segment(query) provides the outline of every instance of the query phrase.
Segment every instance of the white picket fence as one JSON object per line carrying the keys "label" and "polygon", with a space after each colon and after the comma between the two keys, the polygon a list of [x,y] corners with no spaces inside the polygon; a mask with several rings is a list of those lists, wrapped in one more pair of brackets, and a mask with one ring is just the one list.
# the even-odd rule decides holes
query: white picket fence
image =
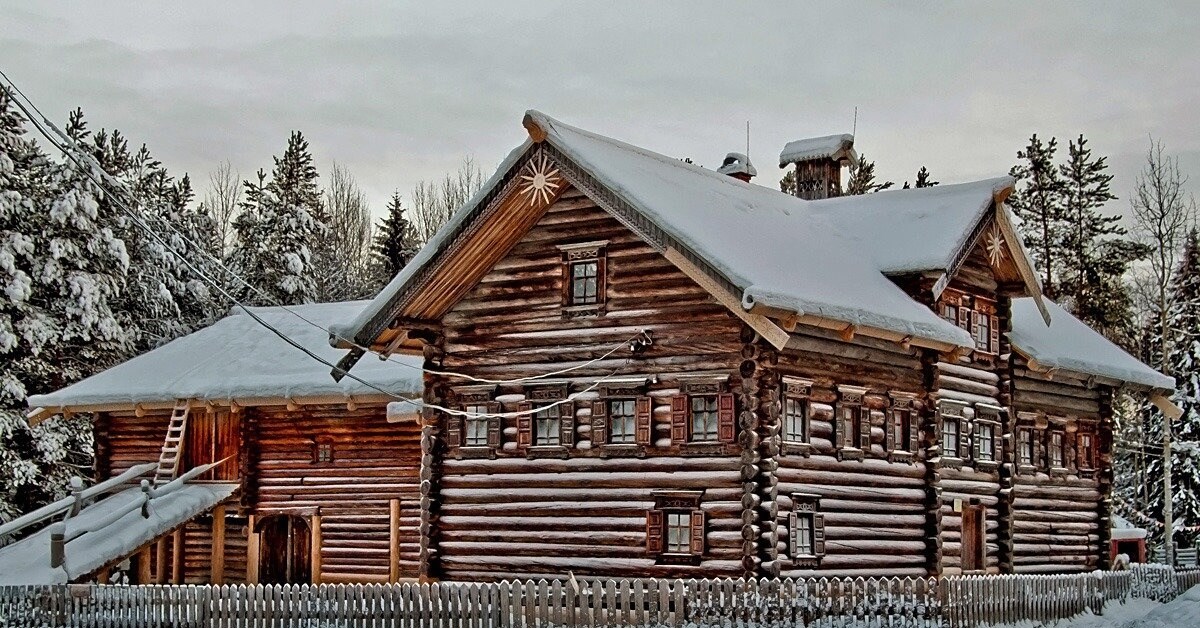
{"label": "white picket fence", "polygon": [[936,627],[964,628],[1029,619],[1042,621],[1070,617],[1088,610],[1100,613],[1106,603],[1140,596],[1166,601],[1200,582],[1200,571],[1178,572],[1164,566],[1136,566],[1133,571],[1041,576],[975,576],[941,579],[898,578],[854,579],[557,580],[369,585],[319,585],[131,586],[81,585],[0,587],[0,626],[124,627],[163,626],[240,628],[285,626],[326,627],[496,627],[606,626],[729,627],[816,626],[833,628]]}

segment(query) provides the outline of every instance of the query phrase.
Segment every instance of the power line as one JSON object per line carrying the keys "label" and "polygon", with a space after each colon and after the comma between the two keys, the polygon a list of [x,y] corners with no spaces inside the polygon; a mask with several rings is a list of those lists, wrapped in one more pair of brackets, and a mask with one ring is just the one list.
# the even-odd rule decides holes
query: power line
{"label": "power line", "polygon": [[[579,364],[532,376],[510,379],[491,379],[450,371],[441,371],[417,367],[357,343],[306,317],[282,303],[265,291],[249,282],[168,221],[162,218],[162,224],[225,273],[270,303],[334,338],[361,351],[375,354],[383,360],[411,369],[416,369],[434,375],[459,378],[480,383],[501,385],[526,383],[560,375],[582,369],[604,360],[623,347],[645,335],[645,329],[617,344],[601,356]],[[108,174],[93,157],[80,149],[73,140],[60,130],[15,83],[1,68],[0,75],[12,89],[24,99],[37,115],[65,143],[69,145],[89,161],[92,168],[116,190],[105,188],[104,184],[92,177],[94,182],[114,195],[122,191],[133,201],[137,202],[136,196],[125,183]],[[50,136],[18,99],[14,98],[13,102],[18,105],[35,128],[57,149],[67,155],[68,151]],[[345,375],[349,375],[349,368],[344,369],[334,364],[333,369]],[[244,305],[234,299],[235,304],[245,309]],[[164,247],[176,254],[172,248],[163,243]],[[75,157],[71,160],[82,166]]]}
{"label": "power line", "polygon": [[[262,326],[287,343],[318,362],[347,377],[398,401],[441,411],[456,416],[483,417],[512,417],[532,414],[573,401],[579,395],[591,391],[620,371],[620,366],[596,381],[589,387],[564,399],[546,404],[535,410],[490,414],[468,412],[413,400],[389,391],[350,372],[316,354],[263,319],[232,295],[219,283],[197,268],[185,257],[167,243],[129,207],[124,203],[119,194],[111,194],[110,200],[152,239],[177,258],[187,268]],[[0,75],[21,98],[11,98],[39,133],[66,157],[80,167],[87,178],[105,191],[114,192],[105,187],[103,178],[96,176],[97,171],[113,181],[133,198],[132,192],[123,184],[107,174],[96,160],[82,151],[74,141],[59,130],[11,80],[1,69]],[[20,100],[26,100],[30,106],[42,119],[69,147],[59,144]],[[284,307],[280,306],[302,320],[332,335],[331,331]],[[172,227],[176,234],[195,246],[194,242]],[[603,357],[608,357],[625,343],[607,352]],[[237,278],[253,290],[259,291],[243,279]],[[237,277],[236,273],[221,265],[223,269]],[[86,158],[86,163],[80,160],[80,155]]]}

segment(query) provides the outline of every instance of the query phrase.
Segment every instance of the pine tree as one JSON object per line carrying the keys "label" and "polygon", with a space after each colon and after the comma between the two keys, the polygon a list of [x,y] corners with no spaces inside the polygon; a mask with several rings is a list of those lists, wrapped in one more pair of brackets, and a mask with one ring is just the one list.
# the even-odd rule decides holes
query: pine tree
{"label": "pine tree", "polygon": [[1053,137],[1045,145],[1034,133],[1028,146],[1017,153],[1018,159],[1025,161],[1011,168],[1010,173],[1017,181],[1018,189],[1008,198],[1008,204],[1023,222],[1023,237],[1036,265],[1043,273],[1043,293],[1052,298],[1057,296],[1057,281],[1062,242],[1066,228],[1062,198],[1064,184],[1061,178],[1060,169],[1053,164],[1058,143]]}
{"label": "pine tree", "polygon": [[781,191],[789,195],[796,196],[797,188],[796,174],[794,169],[789,169],[779,183]]}
{"label": "pine tree", "polygon": [[264,298],[256,292],[243,293],[248,301],[260,304],[295,304],[315,301],[318,293],[313,271],[313,252],[327,232],[326,219],[317,180],[318,176],[307,142],[299,131],[292,133],[283,157],[276,157],[270,182],[263,186],[261,175],[259,185],[247,184],[245,208],[235,223],[238,239],[235,255],[238,269],[244,279],[268,296]]}
{"label": "pine tree", "polygon": [[1106,156],[1094,157],[1082,133],[1077,140],[1069,142],[1069,160],[1059,168],[1062,182],[1062,203],[1064,227],[1059,247],[1060,261],[1057,275],[1058,301],[1078,318],[1117,342],[1128,345],[1133,323],[1132,298],[1124,278],[1129,264],[1145,255],[1146,248],[1124,238],[1126,231],[1119,223],[1120,216],[1103,216],[1100,211],[1104,204],[1117,198],[1110,190],[1112,175],[1107,173]]}
{"label": "pine tree", "polygon": [[903,184],[903,189],[918,188],[923,188],[936,186],[941,182],[931,180],[931,176],[928,170],[924,165],[916,172],[915,183],[912,187],[907,181]]}
{"label": "pine tree", "polygon": [[385,217],[378,224],[373,245],[373,253],[380,287],[401,271],[416,254],[418,247],[412,227],[404,214],[406,209],[402,206],[400,194],[397,190],[390,199]]}
{"label": "pine tree", "polygon": [[875,177],[875,163],[867,160],[865,154],[860,154],[858,160],[852,170],[851,176],[846,185],[845,195],[859,195],[877,192],[891,188],[895,184],[891,181],[876,184]]}
{"label": "pine tree", "polygon": [[1187,237],[1180,261],[1172,282],[1173,303],[1170,313],[1170,326],[1174,333],[1174,340],[1167,364],[1177,383],[1173,400],[1183,411],[1182,417],[1174,423],[1175,437],[1172,472],[1176,541],[1182,548],[1191,545],[1196,537],[1196,529],[1200,524],[1200,236],[1194,228]]}

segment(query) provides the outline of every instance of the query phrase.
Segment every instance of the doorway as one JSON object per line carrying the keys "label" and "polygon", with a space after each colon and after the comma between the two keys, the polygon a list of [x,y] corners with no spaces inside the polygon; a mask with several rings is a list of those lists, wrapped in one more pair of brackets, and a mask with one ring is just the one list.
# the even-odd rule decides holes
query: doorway
{"label": "doorway", "polygon": [[962,569],[964,573],[985,571],[986,567],[986,507],[979,503],[978,498],[972,498],[969,504],[963,506],[962,519],[961,549],[962,553]]}
{"label": "doorway", "polygon": [[305,518],[294,515],[272,515],[261,519],[256,527],[256,532],[260,534],[259,582],[266,584],[298,584],[311,582],[311,533],[309,523]]}

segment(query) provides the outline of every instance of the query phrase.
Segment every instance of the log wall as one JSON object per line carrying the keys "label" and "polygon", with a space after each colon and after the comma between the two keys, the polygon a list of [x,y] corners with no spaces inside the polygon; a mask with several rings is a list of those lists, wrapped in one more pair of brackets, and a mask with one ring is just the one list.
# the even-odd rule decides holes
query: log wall
{"label": "log wall", "polygon": [[[431,513],[432,574],[450,579],[492,579],[563,574],[629,576],[743,575],[758,558],[753,538],[743,539],[743,499],[755,486],[743,486],[741,447],[735,443],[699,448],[683,446],[671,439],[671,397],[681,392],[680,375],[708,374],[735,395],[744,389],[738,367],[742,347],[741,324],[709,294],[628,229],[573,188],[560,197],[522,240],[443,318],[436,364],[444,369],[502,380],[539,375],[599,358],[643,329],[650,330],[655,343],[638,357],[623,348],[594,364],[546,382],[581,394],[572,408],[575,444],[544,459],[517,447],[518,418],[504,418],[500,444],[489,457],[459,456],[442,448],[435,514]],[[699,565],[663,565],[646,548],[646,512],[654,507],[653,491],[704,490],[700,508],[707,514],[705,555]],[[639,393],[653,399],[650,444],[620,451],[591,440],[591,401],[599,398],[599,389],[587,391],[599,378],[644,377]],[[606,240],[606,298],[603,314],[568,317],[563,312],[563,260],[558,245]],[[436,402],[459,405],[455,387],[470,383],[454,377],[428,377],[426,384]],[[492,397],[504,412],[516,412],[530,390],[524,383],[497,386]]]}

